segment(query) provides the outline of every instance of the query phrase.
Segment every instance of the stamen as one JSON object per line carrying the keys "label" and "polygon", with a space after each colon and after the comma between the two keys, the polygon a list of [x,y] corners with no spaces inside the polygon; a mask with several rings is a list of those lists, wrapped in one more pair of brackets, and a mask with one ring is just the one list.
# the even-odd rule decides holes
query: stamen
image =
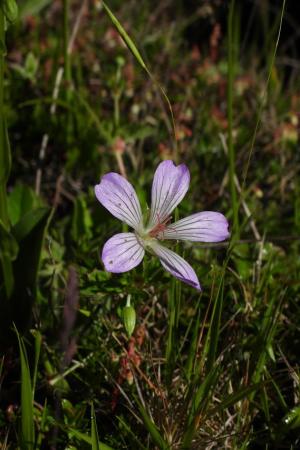
{"label": "stamen", "polygon": [[167,226],[168,222],[170,222],[172,218],[173,217],[169,216],[162,222],[160,222],[157,224],[155,226],[151,231],[150,229],[149,235],[150,237],[155,238],[161,233],[163,234],[163,233]]}

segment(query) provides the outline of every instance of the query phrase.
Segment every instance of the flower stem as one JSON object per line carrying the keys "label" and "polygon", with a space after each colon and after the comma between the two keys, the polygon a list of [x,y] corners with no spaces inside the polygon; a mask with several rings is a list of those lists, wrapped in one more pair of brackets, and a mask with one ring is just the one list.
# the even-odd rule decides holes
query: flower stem
{"label": "flower stem", "polygon": [[238,235],[239,231],[238,208],[237,195],[235,183],[235,152],[233,140],[233,93],[234,71],[235,67],[234,66],[235,52],[233,34],[233,24],[234,0],[231,0],[229,9],[228,22],[228,73],[227,104],[228,126],[228,146],[229,168],[229,175],[230,191],[233,215],[233,230]]}

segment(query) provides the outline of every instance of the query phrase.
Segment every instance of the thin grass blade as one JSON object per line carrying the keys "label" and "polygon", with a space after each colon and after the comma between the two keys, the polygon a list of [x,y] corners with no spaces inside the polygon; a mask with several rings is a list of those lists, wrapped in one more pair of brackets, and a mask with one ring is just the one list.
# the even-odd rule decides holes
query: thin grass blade
{"label": "thin grass blade", "polygon": [[94,404],[92,402],[91,409],[91,434],[92,446],[92,450],[100,450],[100,444],[99,439],[97,426],[95,412],[94,408]]}
{"label": "thin grass blade", "polygon": [[22,449],[27,450],[33,450],[35,445],[34,415],[33,398],[33,393],[30,372],[27,354],[24,342],[20,336],[16,328],[15,329],[19,345],[20,358],[21,366],[21,439],[22,443],[21,445]]}

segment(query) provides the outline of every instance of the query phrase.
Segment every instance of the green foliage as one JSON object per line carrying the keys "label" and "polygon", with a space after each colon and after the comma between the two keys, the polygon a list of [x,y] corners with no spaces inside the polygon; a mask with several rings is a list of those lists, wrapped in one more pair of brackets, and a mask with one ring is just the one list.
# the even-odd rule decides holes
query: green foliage
{"label": "green foliage", "polygon": [[51,0],[25,0],[20,3],[19,10],[20,18],[23,19],[27,18],[29,16],[33,16],[38,14],[44,8],[51,3]]}
{"label": "green foliage", "polygon": [[29,80],[33,82],[35,81],[39,63],[38,61],[32,52],[29,52],[27,55],[23,66],[16,64],[13,65],[14,70],[22,77]]}
{"label": "green foliage", "polygon": [[0,317],[1,325],[0,337],[1,347],[4,347],[10,344],[12,339],[12,324],[15,323],[18,329],[24,332],[30,324],[32,308],[36,298],[37,279],[44,236],[50,213],[50,209],[45,207],[33,209],[25,213],[18,221],[13,228],[11,233],[14,245],[13,270],[14,288],[8,303],[6,296],[2,295],[0,299],[1,319]]}
{"label": "green foliage", "polygon": [[34,413],[33,401],[34,399],[34,391],[32,388],[32,384],[27,354],[25,346],[23,339],[20,336],[16,328],[15,330],[18,339],[20,356],[21,372],[21,439],[20,446],[26,450],[33,450],[35,446]]}
{"label": "green foliage", "polygon": [[16,0],[3,0],[3,11],[6,18],[9,23],[13,23],[17,20],[18,16],[18,6]]}
{"label": "green foliage", "polygon": [[[51,2],[47,0],[24,0],[19,3],[19,20],[13,25],[16,14],[14,1],[6,2],[0,10],[0,294],[1,386],[0,441],[12,448],[52,448],[118,450],[236,448],[297,448],[299,444],[299,234],[300,214],[297,147],[299,143],[299,83],[296,71],[291,76],[277,60],[288,61],[279,37],[281,25],[287,26],[284,1],[278,11],[268,2],[249,5],[253,18],[244,34],[244,8],[241,2],[230,2],[231,8],[217,9],[216,2],[203,1],[203,7],[191,12],[185,2],[175,2],[171,9],[164,4],[154,9],[152,2],[86,2]],[[174,243],[174,249],[191,263],[201,281],[202,293],[169,277],[156,258],[146,255],[143,263],[129,273],[115,274],[105,272],[101,259],[102,246],[113,234],[128,230],[96,201],[93,187],[105,172],[122,172],[135,187],[147,218],[154,169],[162,158],[188,164],[192,186],[171,221],[201,210],[219,210],[228,217],[232,234],[230,242],[214,244]],[[8,24],[8,55],[6,67],[5,31]]]}

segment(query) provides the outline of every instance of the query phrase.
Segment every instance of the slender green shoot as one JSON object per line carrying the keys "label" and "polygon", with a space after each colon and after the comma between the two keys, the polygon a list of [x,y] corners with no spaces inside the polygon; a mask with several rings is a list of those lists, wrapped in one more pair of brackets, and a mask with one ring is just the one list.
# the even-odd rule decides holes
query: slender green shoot
{"label": "slender green shoot", "polygon": [[253,153],[254,146],[256,138],[261,121],[263,109],[265,105],[266,99],[268,93],[268,89],[275,62],[278,46],[280,39],[285,9],[286,4],[286,0],[283,0],[282,5],[279,25],[276,42],[272,56],[270,62],[268,71],[268,75],[263,95],[259,105],[257,115],[254,132],[252,138],[245,168],[243,172],[243,176],[239,204],[241,203],[244,193],[245,186],[248,173]]}
{"label": "slender green shoot", "polygon": [[19,334],[16,328],[15,329],[19,345],[20,358],[21,366],[21,448],[25,450],[33,450],[35,446],[34,412],[33,399],[33,392],[30,371],[27,354],[24,342],[22,338]]}
{"label": "slender green shoot", "polygon": [[7,249],[9,237],[8,234],[10,231],[10,225],[8,215],[7,203],[6,184],[9,176],[11,165],[11,159],[10,148],[6,124],[4,106],[4,60],[6,52],[5,35],[5,23],[6,19],[4,13],[4,9],[3,5],[0,5],[0,84],[0,238],[0,255],[4,284],[7,298],[11,297],[13,290],[14,282],[11,259]]}
{"label": "slender green shoot", "polygon": [[92,402],[91,409],[91,434],[92,446],[92,450],[100,450],[100,443],[99,439],[97,426],[95,412],[94,408],[94,404]]}
{"label": "slender green shoot", "polygon": [[234,87],[235,65],[235,54],[236,56],[235,42],[233,36],[233,27],[234,7],[235,1],[231,0],[229,9],[228,22],[228,77],[227,100],[228,129],[228,147],[229,169],[229,181],[230,187],[231,203],[233,214],[233,233],[238,236],[239,232],[239,220],[238,216],[239,206],[237,200],[237,195],[235,183],[235,152],[233,140],[233,93]]}
{"label": "slender green shoot", "polygon": [[174,145],[175,151],[174,158],[176,162],[178,155],[178,150],[177,133],[175,120],[173,111],[171,103],[164,89],[161,85],[156,79],[144,61],[138,49],[135,44],[131,38],[125,30],[119,21],[103,0],[102,4],[108,16],[122,38],[128,48],[132,53],[135,58],[141,66],[146,72],[152,81],[159,89],[161,93],[163,98],[166,102],[170,113],[174,134]]}

